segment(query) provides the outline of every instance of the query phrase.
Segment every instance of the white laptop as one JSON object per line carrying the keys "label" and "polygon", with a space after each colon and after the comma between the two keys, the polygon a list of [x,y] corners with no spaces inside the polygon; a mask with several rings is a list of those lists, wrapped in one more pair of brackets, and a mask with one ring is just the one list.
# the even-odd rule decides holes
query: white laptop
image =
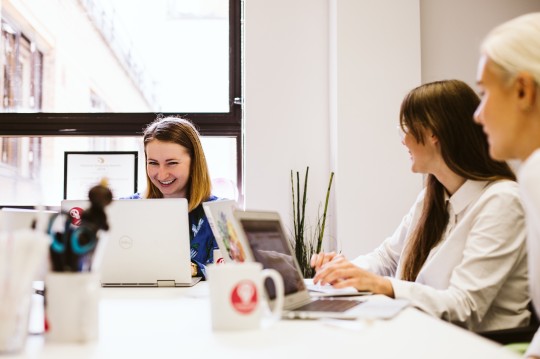
{"label": "white laptop", "polygon": [[[341,298],[327,297],[312,297],[306,287],[300,268],[292,251],[289,239],[285,236],[279,214],[275,212],[253,211],[235,211],[234,215],[241,229],[240,234],[247,244],[247,248],[250,253],[249,257],[262,264],[264,268],[272,268],[280,272],[283,278],[285,290],[284,318],[314,319],[325,318],[354,319],[361,317],[372,317],[376,306],[377,316],[388,318],[394,315],[407,305],[403,302],[392,301],[381,310],[379,302],[366,300],[370,296]],[[275,289],[272,281],[266,281],[265,286],[269,300],[275,299]]]}
{"label": "white laptop", "polygon": [[[106,209],[108,223],[110,228],[105,237],[106,239],[101,266],[101,284],[105,287],[182,287],[191,286],[200,281],[200,277],[192,278],[191,273],[190,243],[187,199],[158,199],[114,200]],[[89,201],[63,200],[61,206],[62,211],[76,214],[79,210],[71,211],[77,207],[83,210],[89,208]]]}
{"label": "white laptop", "polygon": [[245,246],[240,240],[237,233],[236,222],[233,214],[237,207],[236,201],[232,200],[218,200],[203,203],[203,208],[223,258],[225,262],[244,262],[246,259]]}

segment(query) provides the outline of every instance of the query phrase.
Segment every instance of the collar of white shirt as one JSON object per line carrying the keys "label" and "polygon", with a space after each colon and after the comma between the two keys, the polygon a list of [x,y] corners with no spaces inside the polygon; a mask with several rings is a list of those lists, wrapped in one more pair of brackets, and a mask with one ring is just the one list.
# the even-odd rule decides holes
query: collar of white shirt
{"label": "collar of white shirt", "polygon": [[462,211],[466,209],[468,205],[476,199],[482,192],[485,187],[488,183],[487,181],[482,181],[466,180],[463,184],[453,195],[449,197],[445,191],[445,200],[449,201],[453,212],[455,215],[459,215]]}

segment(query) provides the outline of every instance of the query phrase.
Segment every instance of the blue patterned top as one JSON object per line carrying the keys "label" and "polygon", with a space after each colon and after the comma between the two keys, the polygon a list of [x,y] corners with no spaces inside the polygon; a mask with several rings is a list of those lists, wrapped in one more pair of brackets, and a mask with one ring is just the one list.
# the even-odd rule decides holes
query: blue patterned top
{"label": "blue patterned top", "polygon": [[[218,248],[217,243],[213,234],[201,203],[201,204],[191,211],[188,216],[189,220],[190,234],[190,244],[191,258],[192,262],[196,263],[198,267],[198,271],[197,276],[202,276],[203,279],[206,279],[206,264],[213,263],[213,250]],[[141,199],[143,198],[139,192],[122,199]],[[218,200],[218,197],[212,195],[205,201],[213,201]]]}

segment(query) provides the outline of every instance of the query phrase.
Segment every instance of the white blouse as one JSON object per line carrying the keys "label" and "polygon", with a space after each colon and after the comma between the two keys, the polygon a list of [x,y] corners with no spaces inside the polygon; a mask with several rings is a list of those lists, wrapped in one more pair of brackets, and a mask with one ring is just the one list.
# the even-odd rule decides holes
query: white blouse
{"label": "white blouse", "polygon": [[[530,282],[529,281],[531,295],[537,315],[540,315],[540,149],[537,149],[521,166],[518,175],[518,179],[522,196],[522,200],[526,215],[527,231],[527,241],[529,261],[528,263]],[[533,355],[540,356],[540,329],[536,334],[527,351],[527,355]]]}
{"label": "white blouse", "polygon": [[512,181],[481,182],[468,180],[448,199],[449,223],[441,241],[432,249],[419,273],[415,282],[401,280],[401,257],[409,236],[417,224],[422,210],[425,191],[421,192],[416,201],[392,236],[388,238],[374,251],[353,261],[357,265],[380,275],[387,276],[391,280],[396,298],[408,299],[414,306],[430,314],[477,332],[502,329],[527,325],[531,314],[526,308],[529,301],[524,213],[519,197],[518,184]]}

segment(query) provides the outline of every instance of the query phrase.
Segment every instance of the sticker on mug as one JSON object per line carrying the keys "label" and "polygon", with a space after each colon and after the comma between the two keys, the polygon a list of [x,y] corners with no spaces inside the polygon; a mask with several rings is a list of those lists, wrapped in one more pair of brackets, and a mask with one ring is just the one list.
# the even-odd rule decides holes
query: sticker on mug
{"label": "sticker on mug", "polygon": [[221,264],[225,263],[225,260],[222,255],[220,250],[219,249],[215,249],[214,248],[213,253],[214,264]]}
{"label": "sticker on mug", "polygon": [[233,289],[231,295],[231,304],[235,310],[242,314],[250,314],[256,307],[258,299],[257,287],[251,280],[245,280],[238,283]]}
{"label": "sticker on mug", "polygon": [[82,219],[82,215],[84,211],[82,208],[78,207],[72,207],[68,212],[71,219],[71,224],[78,227],[79,226],[80,226]]}

